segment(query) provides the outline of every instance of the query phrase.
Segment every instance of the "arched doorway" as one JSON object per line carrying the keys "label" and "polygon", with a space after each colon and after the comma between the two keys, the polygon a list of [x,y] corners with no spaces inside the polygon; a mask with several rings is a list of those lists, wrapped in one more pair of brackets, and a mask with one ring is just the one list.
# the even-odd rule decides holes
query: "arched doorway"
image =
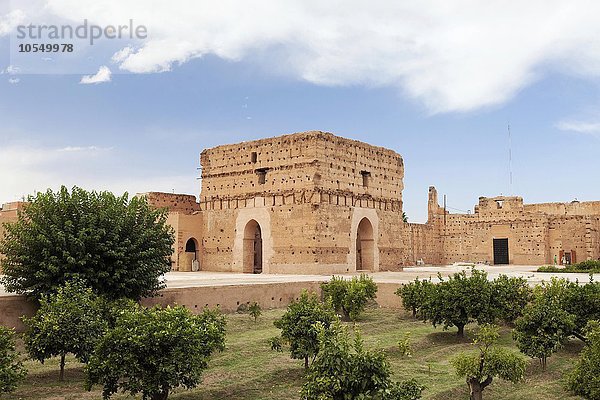
{"label": "arched doorway", "polygon": [[243,273],[253,273],[258,274],[262,273],[263,265],[263,257],[262,234],[260,226],[257,221],[251,220],[246,225],[244,230],[243,253]]}
{"label": "arched doorway", "polygon": [[373,227],[369,219],[365,217],[360,222],[357,229],[356,248],[356,270],[362,270],[373,271],[375,262],[374,257],[374,246]]}
{"label": "arched doorway", "polygon": [[185,245],[185,250],[182,265],[180,265],[180,271],[199,271],[198,248],[198,243],[194,237],[188,239]]}

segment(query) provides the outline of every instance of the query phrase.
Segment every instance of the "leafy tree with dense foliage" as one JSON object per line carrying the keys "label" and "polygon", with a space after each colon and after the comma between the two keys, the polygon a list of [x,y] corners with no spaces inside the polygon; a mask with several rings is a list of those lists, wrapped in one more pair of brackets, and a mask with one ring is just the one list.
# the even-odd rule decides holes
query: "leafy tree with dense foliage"
{"label": "leafy tree with dense foliage", "polygon": [[412,312],[413,317],[416,317],[418,312],[423,304],[424,304],[431,290],[435,290],[434,284],[429,280],[419,280],[417,277],[414,281],[403,285],[396,290],[395,294],[401,297],[404,309]]}
{"label": "leafy tree with dense foliage", "polygon": [[575,367],[569,378],[569,388],[575,393],[589,400],[600,400],[600,321],[590,321],[584,330],[587,340],[586,345],[582,351]]}
{"label": "leafy tree with dense foliage", "polygon": [[351,280],[347,280],[342,277],[337,277],[333,276],[329,282],[325,282],[321,284],[324,297],[330,302],[336,312],[342,312],[342,316],[345,321],[356,320],[364,310],[369,301],[376,298],[377,286],[371,277],[362,274],[358,277],[354,276]]}
{"label": "leafy tree with dense foliage", "polygon": [[15,390],[20,381],[26,376],[26,371],[19,359],[19,355],[15,346],[14,332],[10,329],[0,325],[0,397],[2,393],[9,393]]}
{"label": "leafy tree with dense foliage", "polygon": [[523,379],[526,367],[526,360],[521,356],[507,349],[495,345],[499,337],[499,331],[497,326],[485,324],[481,326],[474,341],[478,346],[478,351],[461,353],[451,361],[452,365],[456,368],[457,375],[465,378],[470,390],[470,400],[481,400],[484,389],[491,384],[495,377],[515,383]]}
{"label": "leafy tree with dense foliage", "polygon": [[497,313],[493,303],[493,290],[485,272],[473,269],[469,277],[465,271],[456,273],[445,280],[440,277],[441,282],[435,285],[435,289],[429,291],[420,309],[419,318],[430,321],[434,326],[443,325],[444,329],[454,326],[458,329],[457,335],[464,338],[464,327],[469,323],[475,321],[481,324],[495,321]]}
{"label": "leafy tree with dense foliage", "polygon": [[225,319],[219,311],[206,309],[202,314],[195,315],[183,306],[162,308],[158,307],[125,312],[117,319],[116,324],[99,342],[86,368],[88,391],[95,384],[103,384],[103,397],[107,399],[120,390],[134,396],[140,392],[144,399],[165,400],[172,389],[182,386],[189,389],[197,386],[201,380],[201,374],[207,367],[211,354],[215,351],[224,349],[225,339]]}
{"label": "leafy tree with dense foliage", "polygon": [[575,327],[572,334],[583,341],[587,341],[585,333],[588,322],[594,320],[600,320],[600,282],[594,281],[592,276],[590,283],[583,285],[576,283],[563,282],[567,288],[561,301],[561,305],[566,311],[574,316]]}
{"label": "leafy tree with dense foliage", "polygon": [[[315,324],[320,323],[327,327],[336,319],[335,313],[328,303],[322,303],[316,294],[303,291],[300,297],[297,301],[293,301],[288,305],[286,313],[280,319],[275,321],[273,325],[282,330],[281,335],[282,342],[290,344],[291,358],[296,359],[304,359],[305,368],[309,367],[309,359],[314,359],[319,350],[317,334]],[[272,348],[281,348],[281,343],[274,347],[275,340],[271,341]]]}
{"label": "leafy tree with dense foliage", "polygon": [[521,277],[509,277],[505,275],[501,275],[492,281],[492,295],[493,309],[497,313],[497,318],[502,320],[507,323],[513,323],[517,318],[521,316],[524,308],[532,299],[533,294],[532,290],[529,286],[526,279]]}
{"label": "leafy tree with dense foliage", "polygon": [[563,309],[561,303],[568,287],[563,281],[553,280],[553,282],[536,287],[534,301],[526,306],[522,316],[516,320],[513,336],[520,351],[533,358],[539,358],[543,370],[546,369],[547,358],[561,347],[571,334],[575,326],[575,317]]}
{"label": "leafy tree with dense foliage", "polygon": [[127,194],[118,197],[108,192],[90,192],[75,186],[70,193],[64,185],[58,192],[48,191],[31,197],[16,221],[5,225],[5,235],[0,244],[0,252],[6,256],[1,263],[5,276],[2,280],[8,292],[22,293],[37,299],[44,295],[55,291],[66,282],[76,278],[82,280],[98,294],[113,299],[124,297],[135,299],[153,295],[165,285],[159,280],[162,275],[170,270],[170,258],[174,241],[172,229],[166,222],[166,211],[153,209],[144,197],[136,197],[129,199]]}
{"label": "leafy tree with dense foliage", "polygon": [[40,299],[40,308],[32,318],[23,317],[23,321],[26,327],[25,338],[25,345],[30,357],[41,362],[52,357],[60,356],[60,370],[59,381],[64,380],[64,370],[66,354],[71,353],[81,362],[87,362],[97,342],[107,329],[107,324],[104,318],[101,302],[91,289],[86,287],[82,281],[67,282],[55,292]]}
{"label": "leafy tree with dense foliage", "polygon": [[308,372],[306,382],[303,386],[301,394],[302,399],[309,400],[332,399],[411,400],[421,398],[421,392],[425,388],[413,380],[397,383],[391,381],[391,371],[384,352],[380,350],[370,350],[365,348],[359,333],[355,334],[354,341],[350,337],[347,327],[342,326],[338,321],[327,328],[321,323],[316,324],[319,351]]}

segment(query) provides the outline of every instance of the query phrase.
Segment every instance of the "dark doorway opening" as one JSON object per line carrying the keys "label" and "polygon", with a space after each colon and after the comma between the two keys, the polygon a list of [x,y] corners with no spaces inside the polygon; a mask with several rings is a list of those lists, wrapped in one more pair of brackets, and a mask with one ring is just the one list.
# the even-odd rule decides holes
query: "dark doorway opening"
{"label": "dark doorway opening", "polygon": [[493,239],[493,245],[494,263],[495,265],[502,264],[509,264],[509,252],[508,241],[507,237],[502,239]]}
{"label": "dark doorway opening", "polygon": [[371,223],[367,218],[363,218],[360,222],[357,229],[356,250],[356,270],[373,271],[374,269],[374,243],[373,228]]}
{"label": "dark doorway opening", "polygon": [[185,271],[199,271],[198,249],[199,250],[197,241],[193,238],[190,238],[185,245],[185,256],[183,260],[184,265],[180,266],[180,270]]}
{"label": "dark doorway opening", "polygon": [[244,249],[243,260],[244,258],[243,272],[258,274],[262,273],[263,269],[263,259],[262,255],[263,251],[262,246],[262,234],[260,226],[255,220],[251,220],[245,227],[244,236]]}

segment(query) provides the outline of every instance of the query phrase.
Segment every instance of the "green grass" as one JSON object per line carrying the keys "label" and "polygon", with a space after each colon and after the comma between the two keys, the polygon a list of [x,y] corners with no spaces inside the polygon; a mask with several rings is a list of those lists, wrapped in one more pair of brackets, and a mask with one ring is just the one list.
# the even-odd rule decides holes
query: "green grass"
{"label": "green grass", "polygon": [[[266,310],[256,323],[247,315],[234,314],[228,316],[227,349],[212,359],[201,386],[193,390],[177,390],[169,397],[173,399],[212,400],[216,399],[241,400],[298,399],[304,371],[301,360],[291,360],[288,353],[278,353],[270,350],[268,339],[279,334],[272,322],[283,314],[284,310]],[[385,348],[396,380],[415,378],[428,387],[423,394],[423,399],[456,400],[469,398],[465,381],[455,375],[449,361],[457,352],[473,349],[471,332],[467,331],[467,338],[461,340],[455,336],[455,330],[446,331],[412,319],[408,313],[387,309],[370,309],[357,324],[367,345]],[[525,381],[514,385],[497,379],[484,392],[484,399],[579,399],[564,389],[565,374],[569,372],[582,346],[580,342],[574,340],[549,359],[547,372],[542,372],[536,360],[530,360]],[[29,360],[25,362],[30,374],[16,392],[1,398],[5,399],[101,399],[101,388],[97,386],[93,392],[87,392],[83,389],[84,377],[82,366],[71,358],[67,363],[65,383],[58,383],[58,360],[48,360],[45,365]],[[405,332],[410,332],[413,357],[401,357],[397,344]],[[509,328],[502,328],[501,345],[514,348]],[[113,398],[126,399],[131,397],[120,395]]]}

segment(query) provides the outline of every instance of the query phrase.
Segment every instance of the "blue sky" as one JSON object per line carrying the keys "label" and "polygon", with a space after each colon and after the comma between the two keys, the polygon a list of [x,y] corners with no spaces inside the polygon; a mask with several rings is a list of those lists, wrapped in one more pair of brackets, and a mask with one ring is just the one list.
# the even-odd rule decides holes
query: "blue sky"
{"label": "blue sky", "polygon": [[[280,45],[264,44],[264,37],[274,33],[234,37],[228,46],[220,39],[184,55],[157,50],[167,61],[140,63],[139,59],[115,65],[100,57],[107,51],[102,45],[95,60],[83,60],[78,74],[28,74],[17,71],[9,54],[12,43],[0,20],[0,144],[0,202],[12,201],[34,191],[65,184],[118,191],[170,191],[199,194],[198,157],[204,147],[307,130],[321,130],[393,149],[402,155],[405,161],[404,206],[410,220],[422,223],[426,218],[427,187],[433,185],[448,198],[448,206],[458,210],[472,209],[479,196],[510,194],[523,196],[526,202],[600,200],[600,169],[596,164],[600,148],[599,81],[590,49],[600,48],[597,38],[583,28],[559,55],[538,53],[553,46],[524,43],[526,49],[511,51],[511,43],[496,45],[500,54],[492,56],[485,50],[462,68],[461,60],[433,57],[424,50],[397,58],[395,48],[361,49],[374,43],[358,41],[348,48],[344,47],[356,32],[339,29],[338,58],[331,47],[311,48],[310,62],[300,57],[307,46],[284,42]],[[83,75],[94,75],[104,64],[113,72],[95,84],[81,84]],[[512,127],[513,187],[509,188],[507,123]],[[515,65],[497,67],[491,60],[479,65],[481,59],[498,57],[500,61],[515,55]],[[584,22],[574,21],[552,34],[566,36]],[[459,43],[456,48],[468,47],[476,52],[486,43]],[[354,52],[373,57],[368,64],[346,54]],[[164,28],[161,34],[175,42],[182,38]],[[133,44],[143,50],[152,45],[152,40]],[[61,1],[51,1],[55,14],[60,14]],[[332,32],[311,32],[317,39]],[[418,71],[404,68],[407,64],[420,66]],[[347,15],[336,21],[344,22],[357,16]],[[445,54],[454,48],[450,46],[434,54]],[[204,39],[200,36],[189,39],[194,44]],[[63,16],[76,20],[85,14]],[[401,32],[408,37],[419,32]]]}

